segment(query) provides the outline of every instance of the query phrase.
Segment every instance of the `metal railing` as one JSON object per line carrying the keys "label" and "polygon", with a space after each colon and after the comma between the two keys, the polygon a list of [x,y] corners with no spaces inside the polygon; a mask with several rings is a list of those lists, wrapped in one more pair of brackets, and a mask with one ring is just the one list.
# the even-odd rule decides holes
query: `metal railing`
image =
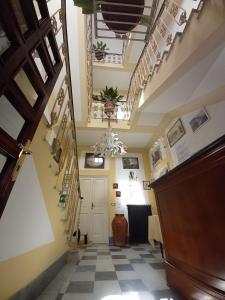
{"label": "metal railing", "polygon": [[178,33],[182,34],[191,16],[192,10],[200,10],[202,6],[202,0],[188,0],[182,1],[182,4],[177,4],[177,1],[173,0],[165,0],[149,35],[149,39],[144,48],[133,73],[130,81],[127,99],[127,105],[129,113],[129,120],[135,105],[140,98],[141,93],[154,74],[154,72],[161,64],[164,54],[169,52],[173,43]]}
{"label": "metal railing", "polygon": [[[152,0],[151,6],[144,3],[148,2],[143,0],[144,4],[129,4],[122,1],[109,2],[100,0],[94,0],[94,17],[95,37],[97,38],[118,39],[125,40],[146,41],[148,38],[149,32],[153,24],[158,5],[159,0]],[[133,29],[127,31],[123,29],[127,26]],[[147,20],[143,23],[143,11]],[[112,34],[113,30],[109,27],[116,27],[114,34]],[[111,18],[115,14],[115,19]],[[138,26],[139,24],[139,28],[135,28]],[[128,21],[125,19],[128,18]]]}
{"label": "metal railing", "polygon": [[86,52],[87,72],[87,82],[88,102],[88,117],[90,121],[90,119],[92,104],[93,98],[92,100],[93,92],[93,71],[92,52],[93,45],[92,38],[92,15],[87,15],[85,16],[86,32],[86,47],[87,51]]}

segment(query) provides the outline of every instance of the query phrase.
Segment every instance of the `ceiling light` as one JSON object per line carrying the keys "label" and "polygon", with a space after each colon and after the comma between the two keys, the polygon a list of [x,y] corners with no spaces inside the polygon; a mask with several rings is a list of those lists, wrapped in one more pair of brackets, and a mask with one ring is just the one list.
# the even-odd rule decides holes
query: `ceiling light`
{"label": "ceiling light", "polygon": [[112,157],[121,156],[125,154],[126,154],[127,147],[124,144],[119,138],[117,133],[113,133],[111,127],[109,127],[107,131],[95,145],[91,147],[91,148],[94,153],[95,154],[99,154],[100,156],[107,157]]}

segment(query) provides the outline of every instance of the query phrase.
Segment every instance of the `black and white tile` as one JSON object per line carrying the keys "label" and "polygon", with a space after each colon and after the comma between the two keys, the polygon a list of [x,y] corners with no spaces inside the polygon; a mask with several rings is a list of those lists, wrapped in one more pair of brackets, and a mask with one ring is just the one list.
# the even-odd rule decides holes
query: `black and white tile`
{"label": "black and white tile", "polygon": [[83,250],[82,257],[78,265],[71,266],[66,269],[61,271],[45,291],[36,300],[129,300],[179,300],[168,287],[166,283],[166,279],[163,261],[160,252],[159,248],[153,248],[148,244],[123,247],[110,246],[101,244],[96,244]]}

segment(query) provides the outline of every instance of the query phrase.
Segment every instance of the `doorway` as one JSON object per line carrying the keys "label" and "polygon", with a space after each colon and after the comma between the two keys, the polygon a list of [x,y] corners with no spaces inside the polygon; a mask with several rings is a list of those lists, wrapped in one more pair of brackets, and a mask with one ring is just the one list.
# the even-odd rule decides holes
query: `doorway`
{"label": "doorway", "polygon": [[80,221],[80,229],[82,234],[88,233],[88,239],[95,243],[108,243],[109,224],[108,209],[108,181],[107,177],[100,177],[80,176],[81,193],[83,198],[81,206]]}

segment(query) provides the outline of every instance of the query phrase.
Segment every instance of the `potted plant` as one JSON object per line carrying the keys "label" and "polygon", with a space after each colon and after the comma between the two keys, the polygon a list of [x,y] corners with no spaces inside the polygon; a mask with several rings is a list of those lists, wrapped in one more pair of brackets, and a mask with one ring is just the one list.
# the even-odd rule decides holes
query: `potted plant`
{"label": "potted plant", "polygon": [[82,8],[82,13],[85,14],[93,14],[94,10],[93,0],[72,0],[74,1],[74,5]]}
{"label": "potted plant", "polygon": [[[120,35],[121,35],[125,34],[133,29],[140,21],[143,14],[145,2],[144,0],[122,0],[124,1],[118,0],[104,0],[104,4],[101,4],[101,10],[103,11],[102,15],[104,20],[107,21],[106,24],[109,29]],[[114,3],[118,3],[118,5],[110,5],[110,2],[114,4]],[[120,5],[121,2],[127,5],[127,6]],[[118,13],[119,14],[110,14],[110,12],[116,13],[117,11]],[[110,21],[117,21],[114,23],[110,23]],[[126,13],[124,15],[119,13]],[[130,14],[131,15],[126,15],[126,14]],[[125,22],[126,24],[123,23]]]}
{"label": "potted plant", "polygon": [[119,103],[122,98],[124,97],[118,94],[118,90],[116,87],[115,89],[112,87],[108,88],[106,85],[106,87],[104,90],[100,91],[100,95],[93,95],[93,99],[104,103],[104,110],[105,114],[109,117],[114,113],[115,107],[118,101]]}
{"label": "potted plant", "polygon": [[101,41],[99,43],[97,40],[97,45],[93,44],[93,47],[96,59],[99,61],[103,60],[107,54],[107,52],[106,51],[110,49],[106,47],[108,46],[107,45]]}

